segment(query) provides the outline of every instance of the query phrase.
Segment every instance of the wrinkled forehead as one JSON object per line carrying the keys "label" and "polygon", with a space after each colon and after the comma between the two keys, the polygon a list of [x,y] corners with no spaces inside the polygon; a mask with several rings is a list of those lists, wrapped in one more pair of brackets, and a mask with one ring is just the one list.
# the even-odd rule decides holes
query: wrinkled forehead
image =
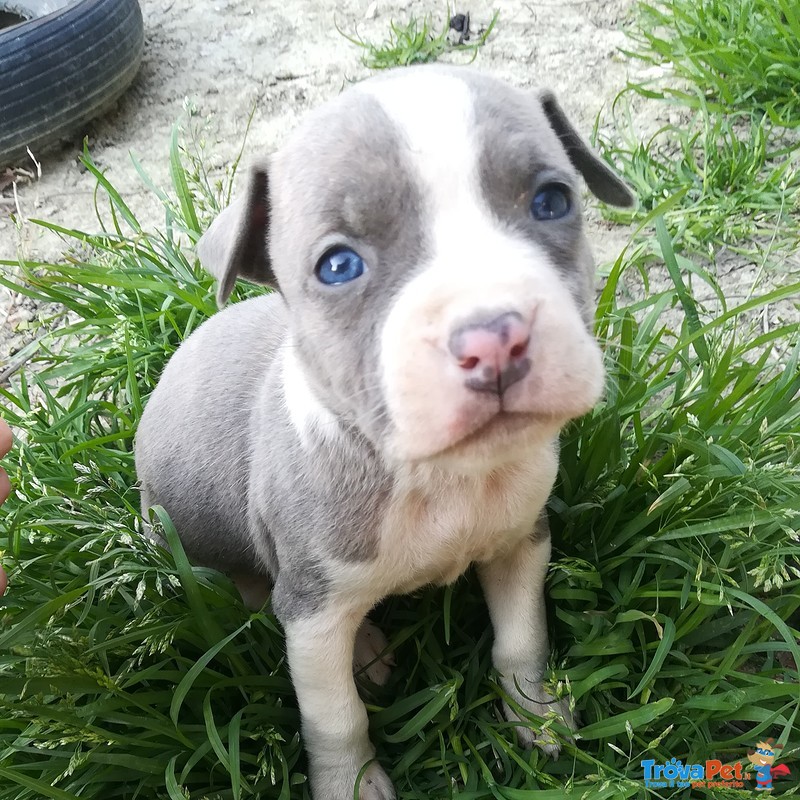
{"label": "wrinkled forehead", "polygon": [[463,71],[406,68],[400,72],[374,78],[352,88],[308,116],[274,160],[273,171],[281,194],[287,194],[285,206],[293,215],[302,214],[306,222],[315,217],[332,230],[346,228],[356,236],[374,233],[377,226],[391,236],[395,227],[403,224],[404,211],[449,202],[466,194],[475,199],[476,190],[491,202],[494,196],[515,197],[530,188],[531,181],[544,169],[556,173],[556,177],[569,185],[577,182],[576,173],[535,96],[470,70]]}

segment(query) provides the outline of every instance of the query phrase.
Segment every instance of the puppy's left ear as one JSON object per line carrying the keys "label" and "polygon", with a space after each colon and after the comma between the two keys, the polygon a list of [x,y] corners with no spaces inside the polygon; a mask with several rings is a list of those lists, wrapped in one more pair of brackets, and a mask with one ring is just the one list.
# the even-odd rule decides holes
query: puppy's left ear
{"label": "puppy's left ear", "polygon": [[582,139],[568,119],[550,90],[542,90],[539,94],[539,100],[551,126],[559,138],[573,165],[583,176],[589,188],[600,200],[611,205],[623,207],[633,207],[636,202],[635,197],[628,187],[605,162],[600,159]]}
{"label": "puppy's left ear", "polygon": [[267,242],[270,212],[268,190],[268,175],[265,165],[255,165],[251,170],[245,195],[238,198],[221,212],[198,242],[197,253],[203,267],[218,279],[217,302],[220,307],[225,303],[233,289],[236,279],[241,277],[256,283],[267,284],[274,282],[275,277],[270,264]]}

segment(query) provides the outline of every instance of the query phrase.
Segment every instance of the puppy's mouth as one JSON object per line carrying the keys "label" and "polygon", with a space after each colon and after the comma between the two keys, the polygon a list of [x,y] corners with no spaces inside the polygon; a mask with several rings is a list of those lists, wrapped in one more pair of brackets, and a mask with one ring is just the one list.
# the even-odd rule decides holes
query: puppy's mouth
{"label": "puppy's mouth", "polygon": [[476,446],[494,450],[504,447],[513,442],[518,443],[525,440],[525,432],[536,430],[558,428],[561,424],[553,416],[538,412],[531,412],[511,411],[501,408],[499,411],[446,448],[441,454],[454,453],[463,449],[469,449]]}

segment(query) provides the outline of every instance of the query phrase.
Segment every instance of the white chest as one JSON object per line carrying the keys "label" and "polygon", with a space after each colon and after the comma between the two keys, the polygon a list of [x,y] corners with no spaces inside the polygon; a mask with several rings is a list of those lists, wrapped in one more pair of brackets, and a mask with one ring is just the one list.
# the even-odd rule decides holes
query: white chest
{"label": "white chest", "polygon": [[365,564],[342,566],[340,588],[359,595],[368,605],[386,595],[407,593],[427,584],[440,584],[453,582],[474,562],[488,561],[530,534],[554,482],[557,466],[555,449],[538,450],[527,460],[480,475],[455,475],[430,467],[419,467],[399,477],[380,529],[380,544],[378,558]]}

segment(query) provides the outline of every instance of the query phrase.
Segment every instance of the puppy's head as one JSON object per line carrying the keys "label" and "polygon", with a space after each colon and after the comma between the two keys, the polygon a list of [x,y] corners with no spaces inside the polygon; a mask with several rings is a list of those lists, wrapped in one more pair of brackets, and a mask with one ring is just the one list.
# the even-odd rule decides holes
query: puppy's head
{"label": "puppy's head", "polygon": [[581,175],[596,196],[612,205],[632,205],[630,190],[584,144],[549,92],[523,92],[472,70],[423,67],[396,71],[357,85],[308,116],[281,151],[265,166],[253,168],[247,193],[216,220],[198,246],[201,262],[220,279],[219,300],[226,299],[237,276],[278,285],[290,310],[295,368],[320,410],[358,428],[388,457],[401,460],[447,459],[451,464],[502,463],[544,432],[550,435],[568,420],[589,410],[601,394],[603,375],[600,351],[590,332],[593,297],[593,264],[581,224]]}

